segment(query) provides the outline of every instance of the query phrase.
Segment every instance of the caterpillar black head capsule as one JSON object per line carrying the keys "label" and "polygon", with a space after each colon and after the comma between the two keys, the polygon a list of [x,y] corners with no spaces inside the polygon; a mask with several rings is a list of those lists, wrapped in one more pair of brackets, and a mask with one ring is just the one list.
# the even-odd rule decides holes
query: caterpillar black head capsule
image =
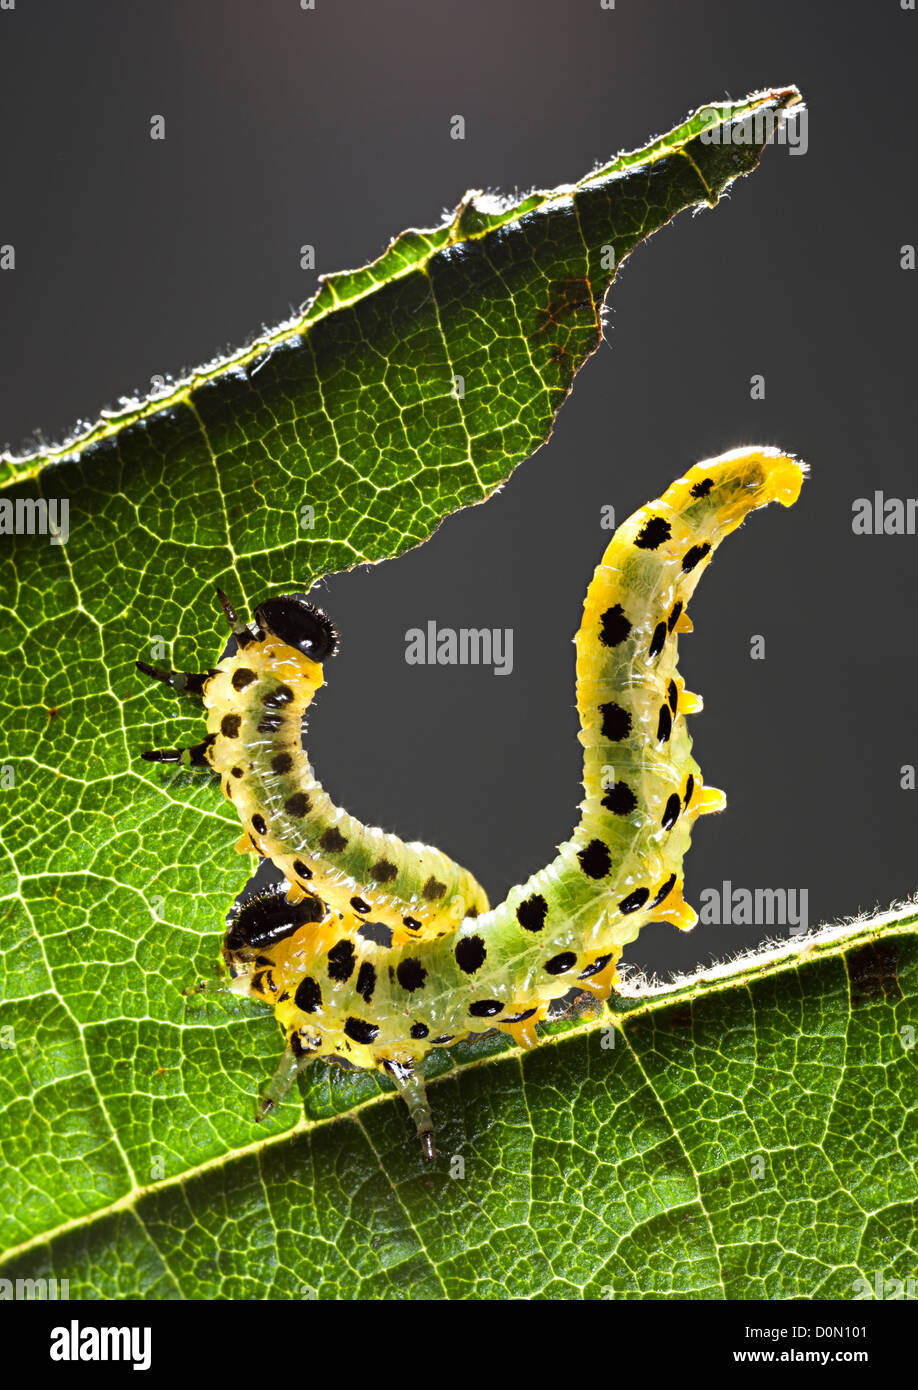
{"label": "caterpillar black head capsule", "polygon": [[224,940],[224,955],[228,962],[237,956],[242,961],[252,958],[295,933],[304,925],[321,921],[328,914],[325,905],[315,895],[305,895],[295,903],[289,902],[287,895],[290,885],[283,880],[236,906],[230,915]]}

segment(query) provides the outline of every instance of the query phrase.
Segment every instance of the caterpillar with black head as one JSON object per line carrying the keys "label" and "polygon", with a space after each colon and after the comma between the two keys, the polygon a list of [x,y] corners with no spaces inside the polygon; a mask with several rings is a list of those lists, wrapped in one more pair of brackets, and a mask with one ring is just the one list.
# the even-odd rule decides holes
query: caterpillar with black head
{"label": "caterpillar with black head", "polygon": [[315,777],[301,742],[306,709],[324,682],[323,663],[336,653],[338,637],[326,614],[302,598],[271,598],[257,607],[252,627],[241,621],[224,595],[219,595],[238,648],[204,675],[159,671],[139,661],[138,669],[180,691],[201,694],[208,713],[206,739],[194,748],[150,751],[142,755],[149,761],[178,762],[186,755],[192,766],[209,767],[220,774],[223,791],[239,814],[245,831],[235,848],[271,859],[287,880],[291,901],[306,894],[319,898],[355,920],[356,928],[370,920],[390,927],[395,943],[455,929],[461,920],[487,910],[488,898],[474,877],[438,849],[415,842],[407,844],[377,828],[367,827],[334,804]]}
{"label": "caterpillar with black head", "polygon": [[[439,934],[383,947],[359,932],[359,917],[331,910],[317,897],[288,901],[286,883],[248,901],[231,920],[223,946],[235,988],[271,1005],[287,1039],[287,1050],[268,1092],[265,1108],[281,1097],[301,1067],[314,1058],[329,1058],[388,1073],[407,1102],[427,1156],[434,1157],[433,1126],[423,1084],[423,1058],[431,1050],[494,1026],[530,1047],[551,1003],[577,988],[604,1000],[613,991],[620,952],[651,919],[689,929],[698,919],[683,897],[682,865],[696,817],[724,808],[724,793],[705,784],[693,756],[685,716],[702,707],[676,671],[678,636],[693,629],[686,607],[718,544],[754,510],[776,500],[789,507],[798,499],[806,465],[772,448],[733,451],[694,466],[657,500],[639,509],[615,532],[589,587],[577,638],[577,700],[584,753],[584,797],[579,824],[552,862],[510,893],[500,905]],[[316,661],[300,647],[296,656],[314,685]],[[196,751],[199,759],[216,765],[213,739]],[[222,677],[195,678],[207,700],[208,682]]]}

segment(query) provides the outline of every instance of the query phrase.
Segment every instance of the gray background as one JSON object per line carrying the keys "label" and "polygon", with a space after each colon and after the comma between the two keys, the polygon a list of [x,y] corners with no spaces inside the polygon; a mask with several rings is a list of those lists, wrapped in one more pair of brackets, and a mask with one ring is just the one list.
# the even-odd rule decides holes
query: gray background
{"label": "gray background", "polygon": [[[595,0],[319,0],[313,13],[292,0],[18,3],[0,14],[0,241],[16,244],[17,270],[0,276],[2,437],[19,447],[37,426],[50,439],[119,396],[238,344],[312,295],[316,274],[299,269],[299,245],[315,244],[319,272],[364,264],[404,227],[434,225],[467,188],[551,187],[675,124],[698,104],[793,80],[810,103],[809,153],[798,158],[777,147],[715,212],[683,217],[635,254],[611,293],[605,344],[582,371],[550,441],[491,502],[448,519],[430,542],[395,562],[331,578],[320,591],[344,638],[311,727],[310,750],[329,791],[361,818],[438,844],[477,871],[494,899],[548,860],[574,824],[580,787],[571,644],[587,582],[607,540],[599,510],[610,502],[621,520],[695,460],[747,442],[777,443],[807,458],[814,470],[798,508],[759,515],[723,549],[693,604],[696,635],[683,640],[681,669],[707,705],[692,727],[705,779],[728,790],[728,814],[699,823],[687,865],[687,898],[729,879],[739,887],[808,888],[811,922],[865,910],[914,891],[918,793],[899,790],[899,766],[918,762],[915,722],[916,537],[852,536],[851,501],[862,494],[915,495],[914,275],[899,270],[899,245],[917,240],[913,103],[918,16],[883,3],[622,0],[608,12]],[[512,626],[515,670],[503,678],[480,668],[407,667],[404,631],[431,618],[443,626]],[[627,956],[662,973],[725,956],[770,934],[764,926],[700,926],[689,936],[652,925]],[[166,142],[149,141],[150,114],[166,115]],[[466,141],[448,138],[452,113],[467,117]],[[749,377],[765,373],[766,400],[750,400]],[[749,659],[750,635],[766,636],[766,660]]]}

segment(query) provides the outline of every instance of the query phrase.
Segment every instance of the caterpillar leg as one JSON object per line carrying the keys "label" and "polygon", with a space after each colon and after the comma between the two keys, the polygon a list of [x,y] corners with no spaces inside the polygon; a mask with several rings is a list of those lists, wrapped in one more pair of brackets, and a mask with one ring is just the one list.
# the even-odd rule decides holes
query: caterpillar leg
{"label": "caterpillar leg", "polygon": [[425,1088],[422,1065],[400,1063],[394,1059],[388,1059],[383,1063],[386,1073],[391,1076],[415,1124],[423,1155],[429,1162],[434,1161],[437,1156],[432,1115]]}
{"label": "caterpillar leg", "polygon": [[239,616],[224,592],[217,587],[216,594],[227,620],[228,624],[240,647],[248,646],[255,640],[251,629]]}
{"label": "caterpillar leg", "polygon": [[516,1045],[526,1049],[530,1049],[537,1046],[539,1039],[535,1020],[525,1022],[502,1025],[501,1031],[505,1031],[513,1040]]}
{"label": "caterpillar leg", "polygon": [[195,984],[187,986],[181,991],[184,998],[207,994],[227,994],[232,992],[232,981],[228,978],[224,969],[220,966],[216,978],[199,980]]}
{"label": "caterpillar leg", "polygon": [[214,735],[209,735],[200,744],[188,747],[172,749],[149,750],[143,751],[141,755],[143,759],[151,762],[178,763],[183,762],[183,755],[187,753],[187,761],[190,766],[195,767],[211,768],[210,760],[206,756],[214,740]]}
{"label": "caterpillar leg", "polygon": [[711,786],[705,786],[697,798],[695,804],[695,813],[701,815],[717,813],[726,808],[726,795],[721,789]]}
{"label": "caterpillar leg", "polygon": [[299,1072],[310,1059],[306,1056],[298,1056],[288,1045],[272,1078],[259,1099],[256,1111],[256,1122],[261,1122],[288,1093]]}
{"label": "caterpillar leg", "polygon": [[682,931],[691,931],[697,924],[699,919],[695,910],[684,900],[681,889],[668,900],[664,907],[660,908],[657,914],[657,920],[666,922]]}
{"label": "caterpillar leg", "polygon": [[590,969],[592,973],[578,978],[577,988],[590,993],[597,999],[606,1001],[617,983],[617,965],[620,952],[615,952],[604,958],[600,957]]}
{"label": "caterpillar leg", "polygon": [[143,674],[167,685],[178,693],[196,695],[202,695],[206,682],[217,672],[213,670],[203,673],[193,673],[174,671],[165,671],[151,666],[147,663],[139,660],[134,664]]}

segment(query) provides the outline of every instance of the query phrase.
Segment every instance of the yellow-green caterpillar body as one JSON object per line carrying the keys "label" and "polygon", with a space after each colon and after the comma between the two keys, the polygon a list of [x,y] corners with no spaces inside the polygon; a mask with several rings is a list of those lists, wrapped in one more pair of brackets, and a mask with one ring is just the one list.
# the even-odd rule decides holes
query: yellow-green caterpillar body
{"label": "yellow-green caterpillar body", "polygon": [[[365,921],[388,925],[395,941],[435,935],[488,908],[487,896],[473,876],[438,849],[416,842],[408,844],[378,828],[366,826],[334,804],[314,775],[301,741],[306,710],[324,681],[323,662],[336,651],[337,637],[326,615],[309,603],[291,598],[270,599],[258,608],[253,629],[241,622],[221,594],[239,649],[202,677],[175,676],[137,663],[146,673],[202,694],[207,714],[208,739],[190,752],[191,761],[219,772],[223,790],[238,812],[245,831],[235,848],[271,859],[286,878],[291,901],[310,893],[354,919],[355,930]],[[184,750],[164,750],[143,756],[156,761],[177,761]]]}
{"label": "yellow-green caterpillar body", "polygon": [[[313,898],[289,903],[285,885],[249,902],[230,923],[223,949],[237,988],[271,1004],[287,1038],[287,1050],[269,1093],[268,1104],[282,1094],[300,1067],[316,1057],[333,1058],[390,1074],[409,1104],[428,1156],[433,1156],[432,1123],[423,1088],[423,1059],[431,1049],[495,1026],[530,1047],[551,1004],[575,987],[608,998],[622,950],[653,919],[688,929],[698,918],[682,897],[682,865],[696,817],[724,807],[724,793],[703,784],[684,717],[701,706],[676,672],[678,634],[692,630],[686,606],[717,545],[753,510],[776,500],[789,507],[798,498],[806,466],[774,449],[756,447],[697,464],[617,529],[590,584],[577,637],[577,699],[584,752],[584,796],[579,824],[552,862],[510,893],[500,905],[439,934],[384,946],[364,937],[353,914],[341,916]],[[307,682],[317,676],[300,650]]]}

